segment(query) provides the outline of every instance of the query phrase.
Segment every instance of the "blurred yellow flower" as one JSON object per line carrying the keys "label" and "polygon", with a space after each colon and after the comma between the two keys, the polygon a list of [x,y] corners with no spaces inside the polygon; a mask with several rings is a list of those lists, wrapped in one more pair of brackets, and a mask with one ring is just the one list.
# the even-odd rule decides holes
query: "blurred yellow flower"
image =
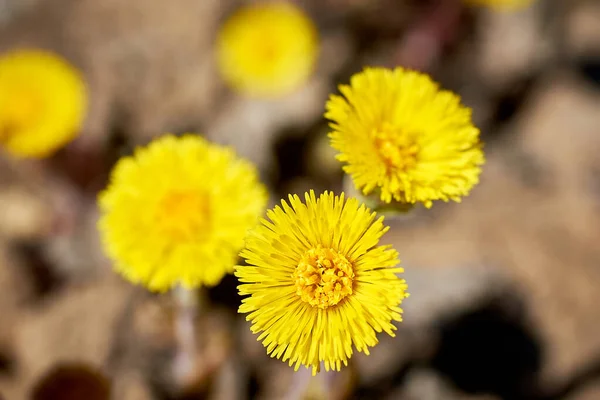
{"label": "blurred yellow flower", "polygon": [[40,50],[14,50],[0,55],[0,146],[15,156],[40,158],[48,156],[74,138],[81,129],[87,106],[87,93],[83,78],[80,72],[56,54]]}
{"label": "blurred yellow flower", "polygon": [[441,90],[427,75],[403,69],[367,68],[363,72],[353,75],[350,85],[339,86],[343,96],[332,95],[327,103],[325,116],[332,121],[330,137],[333,148],[339,151],[337,159],[345,164],[344,171],[352,177],[356,186],[366,194],[377,191],[382,202],[390,203],[393,199],[398,202],[412,204],[419,202],[430,208],[434,200],[449,200],[460,201],[478,181],[484,159],[478,130],[472,123],[470,109],[462,105],[458,96],[449,91]]}
{"label": "blurred yellow flower", "polygon": [[262,332],[259,337],[271,356],[287,361],[297,369],[302,365],[312,368],[314,374],[319,371],[321,361],[327,370],[339,370],[342,363],[346,365],[353,352],[352,346],[369,355],[368,347],[378,344],[376,333],[384,331],[393,337],[396,328],[391,321],[402,321],[400,303],[407,297],[405,281],[396,275],[404,270],[396,266],[399,262],[397,252],[388,245],[378,246],[379,239],[390,228],[383,226],[383,218],[376,219],[376,214],[354,199],[346,200],[344,194],[338,197],[326,192],[316,199],[315,192],[305,193],[305,203],[297,196],[289,195],[289,204],[284,200],[267,214],[270,221],[265,220],[247,235],[245,249],[240,253],[249,265],[236,267],[235,273],[242,283],[239,287],[240,295],[251,295],[244,299],[239,311],[248,315],[254,333]]}
{"label": "blurred yellow flower", "polygon": [[180,138],[170,135],[157,139],[146,147],[137,149],[133,156],[122,158],[114,167],[108,188],[98,197],[101,214],[99,226],[104,245],[109,256],[114,260],[116,270],[133,283],[140,283],[154,291],[164,291],[178,284],[191,288],[201,285],[216,285],[226,273],[232,272],[247,230],[256,224],[266,205],[267,190],[259,181],[257,171],[252,164],[237,157],[231,149],[209,143],[201,137],[189,134]]}
{"label": "blurred yellow flower", "polygon": [[463,0],[466,4],[470,5],[479,6],[487,6],[494,9],[499,10],[514,10],[526,7],[532,4],[535,0]]}
{"label": "blurred yellow flower", "polygon": [[318,50],[317,32],[312,22],[300,9],[290,3],[276,2],[249,5],[239,10],[226,21],[219,34],[217,42],[217,53],[219,69],[224,79],[231,87],[247,95],[259,97],[278,97],[289,93],[301,86],[310,76],[313,70]]}

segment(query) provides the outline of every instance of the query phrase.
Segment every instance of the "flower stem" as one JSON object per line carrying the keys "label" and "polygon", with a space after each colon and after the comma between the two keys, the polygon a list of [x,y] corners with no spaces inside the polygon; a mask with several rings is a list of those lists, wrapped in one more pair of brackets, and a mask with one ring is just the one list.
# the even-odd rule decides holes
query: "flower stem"
{"label": "flower stem", "polygon": [[318,376],[320,379],[320,383],[319,388],[323,399],[332,400],[336,398],[334,395],[333,382],[335,375],[335,371],[326,371],[322,363],[321,367],[321,371]]}
{"label": "flower stem", "polygon": [[173,366],[173,372],[175,381],[179,387],[183,387],[193,379],[193,374],[196,369],[197,339],[197,333],[195,327],[195,321],[200,305],[198,294],[196,290],[188,289],[178,285],[173,292],[176,304],[175,335],[177,350]]}
{"label": "flower stem", "polygon": [[328,400],[335,399],[333,392],[333,385],[334,371],[325,371],[323,364],[322,363],[321,370],[316,376],[312,376],[311,369],[302,368],[293,374],[293,379],[285,399],[299,400],[306,399],[319,399]]}
{"label": "flower stem", "polygon": [[310,369],[302,368],[293,373],[293,379],[288,392],[285,398],[291,400],[300,400],[304,399],[306,394],[308,391],[312,376]]}

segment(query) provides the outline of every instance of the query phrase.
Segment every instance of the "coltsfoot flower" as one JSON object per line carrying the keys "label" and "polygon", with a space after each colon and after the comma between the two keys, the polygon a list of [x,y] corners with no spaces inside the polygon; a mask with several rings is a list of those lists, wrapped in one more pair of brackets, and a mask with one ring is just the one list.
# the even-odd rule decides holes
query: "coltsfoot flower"
{"label": "coltsfoot flower", "polygon": [[339,370],[342,364],[346,365],[353,352],[353,345],[359,351],[369,354],[368,347],[378,344],[376,333],[384,331],[393,337],[396,328],[391,321],[401,321],[401,303],[408,295],[406,282],[396,275],[404,271],[398,266],[398,253],[388,245],[378,246],[379,240],[388,229],[383,223],[383,217],[376,219],[376,214],[354,199],[346,199],[343,193],[339,197],[327,192],[318,197],[313,191],[305,194],[305,203],[297,196],[289,195],[289,204],[285,201],[267,213],[269,220],[263,219],[261,224],[248,233],[245,249],[240,253],[249,265],[236,267],[235,274],[240,280],[239,293],[245,297],[239,310],[252,322],[252,333],[262,332],[259,337],[271,356],[287,361],[297,369],[302,365],[312,368],[315,375],[322,361],[327,370]]}
{"label": "coltsfoot flower", "polygon": [[357,188],[367,195],[373,192],[378,194],[382,202],[389,203],[393,200],[402,203],[414,204],[419,202],[430,208],[434,200],[449,200],[460,201],[478,181],[484,159],[478,130],[472,123],[470,109],[462,105],[459,97],[450,91],[442,90],[425,74],[403,69],[367,68],[351,78],[350,85],[339,86],[342,96],[332,95],[327,103],[325,117],[331,120],[331,145],[340,152],[336,158],[345,164],[343,168],[352,178]]}
{"label": "coltsfoot flower", "polygon": [[515,10],[526,7],[532,4],[535,0],[463,0],[466,4],[470,5],[481,6],[486,6],[498,10]]}
{"label": "coltsfoot flower", "polygon": [[274,2],[248,5],[240,9],[226,21],[219,34],[217,42],[217,55],[220,72],[226,82],[233,88],[247,95],[258,97],[278,97],[289,93],[301,86],[310,76],[313,70],[318,51],[317,31],[311,20],[299,9],[291,3]]}
{"label": "coltsfoot flower", "polygon": [[226,273],[232,272],[247,230],[256,224],[266,205],[267,190],[259,181],[257,171],[251,163],[236,157],[231,149],[212,144],[197,135],[187,135],[180,138],[167,134],[143,148],[138,148],[133,156],[122,158],[113,169],[108,188],[98,197],[101,214],[99,226],[104,245],[108,254],[114,261],[116,270],[133,283],[140,283],[154,291],[165,291],[178,284],[191,288],[203,285],[216,285]]}
{"label": "coltsfoot flower", "polygon": [[87,92],[83,78],[79,71],[58,55],[42,50],[23,50],[11,51],[0,55],[0,146],[15,156],[39,158],[48,156],[74,138],[81,130],[87,107]]}

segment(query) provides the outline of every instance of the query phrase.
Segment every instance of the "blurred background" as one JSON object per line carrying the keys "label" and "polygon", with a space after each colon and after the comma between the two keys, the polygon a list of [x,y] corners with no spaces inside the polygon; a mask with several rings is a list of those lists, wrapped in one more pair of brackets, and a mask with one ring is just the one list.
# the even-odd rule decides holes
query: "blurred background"
{"label": "blurred background", "polygon": [[7,399],[284,399],[294,381],[293,370],[279,360],[270,359],[237,310],[240,300],[233,275],[208,291],[207,302],[196,320],[199,342],[194,373],[183,389],[172,381],[170,368],[175,351],[173,297],[154,294],[128,283],[114,273],[98,242],[96,196],[117,159],[165,132],[197,132],[218,143],[227,144],[257,164],[275,202],[289,193],[343,189],[343,174],[326,137],[328,127],[323,115],[326,98],[366,65],[405,66],[429,73],[444,87],[460,94],[482,132],[487,159],[480,183],[461,204],[436,203],[431,210],[418,208],[405,216],[386,219],[392,227],[386,238],[399,251],[411,295],[404,304],[405,314],[395,339],[383,335],[369,357],[358,353],[340,373],[320,375],[332,389],[329,398],[443,400],[549,399],[600,400],[600,2],[596,0],[539,0],[515,10],[468,6],[456,0],[304,0],[295,2],[312,19],[319,32],[318,60],[311,78],[292,93],[273,99],[255,99],[229,89],[219,76],[214,42],[225,19],[246,2],[231,0],[0,0],[0,52],[22,47],[36,47],[59,53],[83,72],[91,100],[81,135],[47,160],[23,160],[0,152],[0,397]]}

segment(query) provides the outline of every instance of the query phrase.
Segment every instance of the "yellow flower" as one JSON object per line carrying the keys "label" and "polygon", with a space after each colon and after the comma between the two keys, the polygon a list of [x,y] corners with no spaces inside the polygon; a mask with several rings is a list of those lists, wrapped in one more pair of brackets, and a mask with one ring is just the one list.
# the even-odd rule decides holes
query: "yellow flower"
{"label": "yellow flower", "polygon": [[219,34],[217,42],[217,53],[219,69],[225,81],[235,89],[247,95],[259,97],[275,97],[287,94],[301,86],[311,75],[316,60],[318,48],[317,32],[311,20],[300,10],[290,3],[277,3],[252,4],[241,9],[226,21]]}
{"label": "yellow flower", "polygon": [[73,139],[80,132],[87,106],[87,91],[81,74],[65,60],[52,53],[39,50],[14,50],[0,56],[0,145],[15,156],[26,157],[46,157]]}
{"label": "yellow flower", "polygon": [[494,9],[499,10],[514,10],[526,7],[532,4],[535,0],[463,0],[466,4],[470,5],[479,6],[487,6]]}
{"label": "yellow flower", "polygon": [[344,171],[352,177],[356,186],[366,194],[377,191],[382,202],[390,203],[393,199],[398,202],[413,204],[421,201],[426,207],[431,207],[433,200],[460,201],[478,181],[484,158],[479,139],[479,131],[471,122],[471,110],[460,103],[460,98],[451,92],[440,89],[427,75],[403,69],[366,68],[363,72],[354,75],[349,86],[345,85],[339,86],[343,96],[332,95],[327,103],[325,116],[332,121],[331,144],[339,153],[336,158],[345,164]]}
{"label": "yellow flower", "polygon": [[326,369],[339,370],[342,362],[345,366],[353,352],[352,344],[359,351],[369,354],[368,347],[377,344],[376,332],[384,331],[393,337],[396,328],[391,321],[402,321],[400,304],[407,295],[405,281],[396,276],[404,270],[398,267],[398,253],[389,246],[378,246],[379,239],[389,229],[383,225],[383,217],[375,220],[376,214],[354,199],[345,200],[344,193],[339,197],[327,192],[316,199],[315,192],[305,193],[305,203],[297,196],[289,195],[289,204],[282,199],[282,207],[277,206],[267,214],[270,221],[265,220],[248,234],[245,248],[241,253],[249,265],[236,267],[235,273],[242,283],[239,287],[240,295],[251,295],[244,299],[239,311],[248,315],[254,333],[263,332],[259,337],[271,356],[287,361],[297,370],[301,364],[312,368],[315,375],[323,361]]}
{"label": "yellow flower", "polygon": [[164,291],[178,284],[191,288],[201,285],[216,285],[226,273],[232,272],[247,230],[256,224],[266,205],[267,191],[259,181],[255,167],[247,161],[237,158],[232,150],[209,143],[199,136],[189,135],[179,138],[167,134],[144,148],[136,149],[134,156],[121,158],[112,172],[109,186],[99,197],[101,215],[99,226],[107,253],[114,260],[116,270],[132,282],[143,284],[151,290]]}

